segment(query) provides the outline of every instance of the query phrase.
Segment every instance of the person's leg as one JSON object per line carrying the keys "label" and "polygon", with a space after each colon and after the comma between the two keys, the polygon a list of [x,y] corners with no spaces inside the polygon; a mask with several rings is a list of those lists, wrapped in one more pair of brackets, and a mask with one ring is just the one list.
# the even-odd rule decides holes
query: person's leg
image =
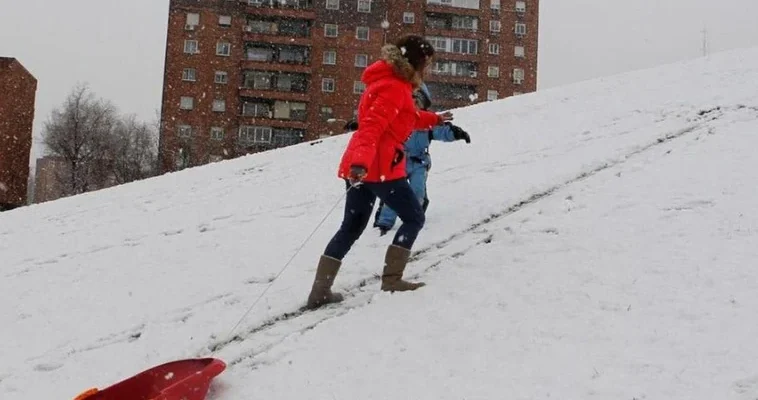
{"label": "person's leg", "polygon": [[383,235],[393,227],[395,223],[397,216],[396,212],[390,207],[383,203],[380,211],[377,211],[377,217],[374,226],[380,229],[381,235]]}
{"label": "person's leg", "polygon": [[426,194],[426,190],[427,170],[425,166],[419,165],[418,167],[413,169],[408,176],[409,184],[420,204],[422,204],[422,210]]}
{"label": "person's leg", "polygon": [[331,288],[341,265],[341,261],[364,230],[368,223],[375,199],[375,195],[369,190],[362,186],[351,188],[348,184],[345,205],[345,211],[342,224],[325,249],[324,254],[320,257],[311,291],[307,303],[307,308],[313,309],[329,303],[341,302],[343,298],[342,294],[332,292]]}
{"label": "person's leg", "polygon": [[421,205],[406,179],[377,183],[368,186],[385,204],[395,210],[400,218],[402,223],[392,243],[388,248],[385,255],[385,263],[382,278],[382,291],[401,291],[414,290],[424,285],[424,283],[413,283],[402,280],[402,276],[410,256],[410,251],[420,231],[423,227],[425,219]]}
{"label": "person's leg", "polygon": [[344,214],[342,223],[339,229],[332,238],[324,251],[324,255],[334,258],[341,261],[349,251],[354,243],[361,235],[367,226],[371,216],[376,197],[374,193],[363,185],[351,188],[348,184],[348,192],[346,196]]}

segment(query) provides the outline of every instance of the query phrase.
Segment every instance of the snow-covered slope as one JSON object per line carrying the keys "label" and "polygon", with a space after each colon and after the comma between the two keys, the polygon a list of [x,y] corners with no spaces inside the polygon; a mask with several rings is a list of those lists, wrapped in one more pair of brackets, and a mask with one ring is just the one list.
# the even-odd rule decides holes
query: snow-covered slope
{"label": "snow-covered slope", "polygon": [[[391,295],[379,292],[376,277],[388,239],[369,229],[346,259],[335,288],[349,294],[344,306],[299,314],[313,279],[316,260],[339,223],[343,186],[334,173],[348,136],[301,145],[171,174],[142,182],[0,214],[0,399],[69,399],[90,386],[104,387],[156,364],[175,359],[212,355],[230,364],[212,387],[211,399],[498,399],[754,399],[758,394],[757,346],[758,271],[755,267],[758,214],[758,157],[753,156],[758,140],[758,48],[576,84],[456,110],[456,121],[471,133],[473,143],[432,144],[433,164],[429,182],[431,205],[408,272],[430,283],[418,292]],[[334,205],[336,209],[276,280],[277,275]],[[267,294],[229,334],[265,289]]]}

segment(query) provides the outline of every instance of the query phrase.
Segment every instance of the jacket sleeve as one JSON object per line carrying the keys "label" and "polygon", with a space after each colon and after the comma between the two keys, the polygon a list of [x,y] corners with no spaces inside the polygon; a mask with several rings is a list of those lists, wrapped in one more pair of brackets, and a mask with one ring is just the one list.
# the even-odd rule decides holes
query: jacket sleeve
{"label": "jacket sleeve", "polygon": [[418,117],[416,121],[416,125],[414,126],[414,130],[426,130],[431,129],[436,126],[442,124],[442,121],[439,115],[433,112],[418,110],[417,113]]}
{"label": "jacket sleeve", "polygon": [[447,142],[452,142],[456,140],[454,133],[450,126],[447,124],[442,124],[444,125],[437,126],[432,129],[430,136],[430,140],[435,140]]}
{"label": "jacket sleeve", "polygon": [[378,93],[377,97],[370,106],[367,113],[359,121],[359,129],[354,134],[353,140],[355,141],[354,147],[350,161],[351,166],[361,166],[367,169],[371,166],[375,157],[379,140],[382,134],[399,113],[400,109],[400,104],[396,95],[391,91],[386,91]]}

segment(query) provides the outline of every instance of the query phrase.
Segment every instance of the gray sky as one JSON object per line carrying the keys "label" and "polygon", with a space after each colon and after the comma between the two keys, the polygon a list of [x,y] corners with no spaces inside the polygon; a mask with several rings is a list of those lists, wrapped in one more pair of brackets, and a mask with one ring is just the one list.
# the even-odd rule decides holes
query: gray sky
{"label": "gray sky", "polygon": [[[39,80],[36,105],[34,158],[42,154],[38,139],[43,125],[54,107],[58,106],[77,82],[88,82],[96,95],[112,100],[123,113],[135,113],[144,120],[153,119],[161,101],[168,0],[69,0],[65,1],[37,0],[0,0],[0,56],[17,57]],[[541,0],[539,68],[538,87],[545,88],[701,56],[702,28],[707,25],[710,51],[714,52],[744,47],[758,46],[758,0]]]}

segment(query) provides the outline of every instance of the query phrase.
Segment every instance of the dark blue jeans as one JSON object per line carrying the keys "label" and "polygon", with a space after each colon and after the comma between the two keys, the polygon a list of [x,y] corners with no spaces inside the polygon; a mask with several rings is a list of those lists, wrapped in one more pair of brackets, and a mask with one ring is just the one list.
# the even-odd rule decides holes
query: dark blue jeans
{"label": "dark blue jeans", "polygon": [[364,183],[356,187],[351,187],[349,183],[345,185],[347,190],[344,215],[342,223],[339,229],[326,247],[324,254],[335,259],[342,260],[366,228],[372,213],[377,196],[385,204],[394,210],[402,222],[393,240],[393,244],[410,250],[425,222],[425,218],[422,206],[406,179],[395,180],[377,183]]}

